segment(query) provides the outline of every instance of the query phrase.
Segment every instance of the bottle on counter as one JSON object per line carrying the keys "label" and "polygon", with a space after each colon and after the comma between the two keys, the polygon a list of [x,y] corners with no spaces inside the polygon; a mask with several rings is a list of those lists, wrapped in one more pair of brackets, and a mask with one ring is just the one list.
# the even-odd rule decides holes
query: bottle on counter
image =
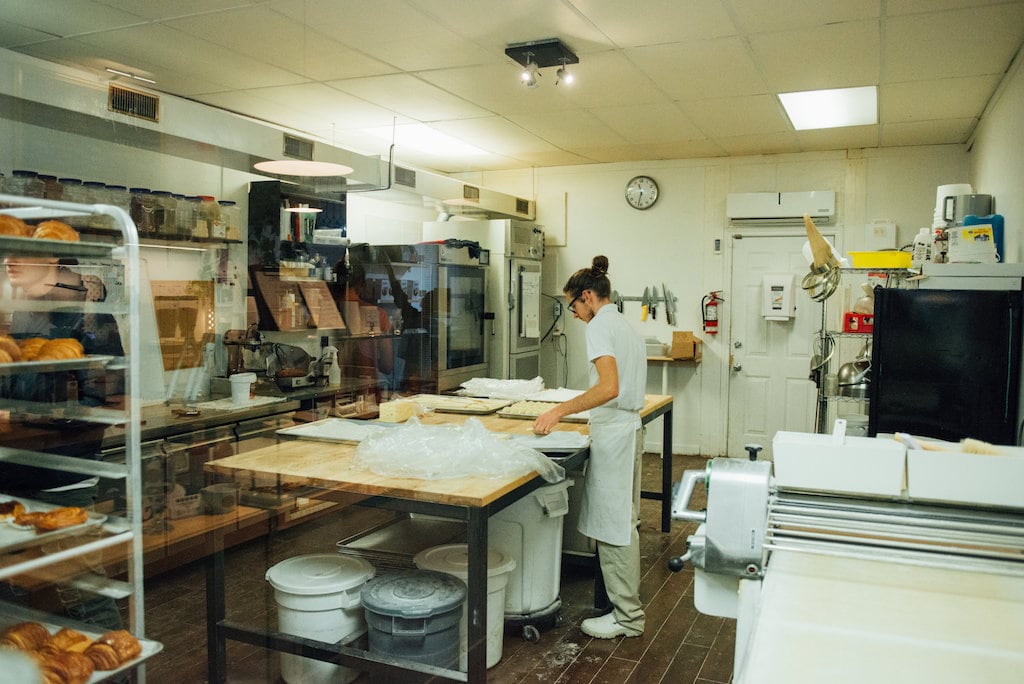
{"label": "bottle on counter", "polygon": [[911,264],[913,268],[921,268],[924,264],[932,261],[932,255],[934,247],[934,237],[928,227],[922,227],[914,239]]}

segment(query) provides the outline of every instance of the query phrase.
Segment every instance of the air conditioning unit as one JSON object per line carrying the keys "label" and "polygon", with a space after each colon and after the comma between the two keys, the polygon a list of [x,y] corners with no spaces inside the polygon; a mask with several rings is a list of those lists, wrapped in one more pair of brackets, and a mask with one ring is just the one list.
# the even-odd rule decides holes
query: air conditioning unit
{"label": "air conditioning unit", "polygon": [[833,222],[835,214],[835,191],[805,191],[803,192],[761,193],[731,193],[727,195],[726,212],[732,225],[803,225],[803,218],[805,214],[811,217],[816,224],[829,224]]}

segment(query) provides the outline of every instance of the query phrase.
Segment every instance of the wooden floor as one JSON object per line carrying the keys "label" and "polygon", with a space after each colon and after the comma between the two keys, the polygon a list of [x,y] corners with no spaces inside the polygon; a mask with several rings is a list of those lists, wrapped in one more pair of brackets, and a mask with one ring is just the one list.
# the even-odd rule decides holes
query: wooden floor
{"label": "wooden floor", "polygon": [[[642,501],[641,549],[643,574],[641,596],[647,612],[646,631],[640,638],[592,639],[579,630],[580,621],[598,613],[593,610],[593,578],[588,569],[564,565],[560,581],[561,623],[543,630],[539,642],[526,642],[518,629],[506,629],[501,661],[487,672],[489,683],[539,682],[571,684],[727,683],[731,680],[736,621],[699,614],[693,606],[693,576],[691,568],[675,574],[666,569],[668,558],[685,552],[685,538],[696,526],[674,521],[670,534],[660,532],[660,502]],[[265,570],[285,558],[308,553],[335,553],[337,541],[353,534],[388,513],[379,510],[353,508],[230,550],[226,555],[228,618],[256,626],[276,629],[274,592],[264,578]],[[207,681],[205,629],[205,578],[202,564],[191,564],[146,582],[146,636],[164,643],[164,651],[149,661],[146,681],[157,684]],[[236,642],[227,643],[229,683],[279,683],[279,654]],[[660,482],[660,456],[647,453],[644,465],[644,489],[655,490]],[[674,460],[674,482],[685,468],[703,468],[706,462],[700,457],[677,456]],[[694,497],[694,509],[704,507],[702,492]]]}

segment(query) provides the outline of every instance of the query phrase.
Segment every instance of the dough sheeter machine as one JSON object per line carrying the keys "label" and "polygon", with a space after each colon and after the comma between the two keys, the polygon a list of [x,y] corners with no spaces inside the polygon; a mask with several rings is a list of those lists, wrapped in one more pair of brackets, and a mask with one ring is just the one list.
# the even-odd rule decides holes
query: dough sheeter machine
{"label": "dough sheeter machine", "polygon": [[[760,446],[748,445],[749,459],[715,458],[702,470],[687,470],[677,486],[672,518],[699,524],[687,541],[688,551],[668,564],[676,572],[688,563],[694,567],[694,605],[702,613],[737,619],[733,682],[752,684],[830,682],[1018,683],[1024,681],[1024,448],[999,447],[1006,456],[910,450],[892,438],[846,437],[841,423],[833,435],[779,432],[773,440],[773,462],[756,459]],[[699,483],[708,491],[706,511],[689,510],[690,499]]]}

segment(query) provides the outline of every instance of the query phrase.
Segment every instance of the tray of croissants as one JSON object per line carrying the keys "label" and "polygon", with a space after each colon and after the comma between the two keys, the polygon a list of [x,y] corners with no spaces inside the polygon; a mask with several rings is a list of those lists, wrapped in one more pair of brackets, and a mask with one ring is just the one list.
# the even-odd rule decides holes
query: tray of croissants
{"label": "tray of croissants", "polygon": [[63,507],[27,499],[0,495],[0,551],[8,552],[31,547],[54,538],[75,535],[102,524],[107,520],[107,515],[83,508],[73,506]]}
{"label": "tray of croissants", "polygon": [[81,343],[76,338],[57,338],[29,337],[18,339],[0,333],[0,375],[13,375],[31,372],[35,373],[67,370],[70,371],[97,365],[104,365],[113,360],[114,356],[104,355],[86,354]]}
{"label": "tray of croissants", "polygon": [[16,217],[0,213],[0,249],[5,254],[14,254],[48,256],[108,256],[113,245],[109,243],[91,242],[82,241],[79,232],[68,224],[58,220],[45,220],[34,226]]}
{"label": "tray of croissants", "polygon": [[97,631],[55,625],[30,619],[6,624],[0,632],[0,647],[23,651],[37,666],[44,682],[66,684],[90,684],[104,680],[137,665],[143,660],[161,651],[162,643],[144,639],[139,639],[126,630]]}

